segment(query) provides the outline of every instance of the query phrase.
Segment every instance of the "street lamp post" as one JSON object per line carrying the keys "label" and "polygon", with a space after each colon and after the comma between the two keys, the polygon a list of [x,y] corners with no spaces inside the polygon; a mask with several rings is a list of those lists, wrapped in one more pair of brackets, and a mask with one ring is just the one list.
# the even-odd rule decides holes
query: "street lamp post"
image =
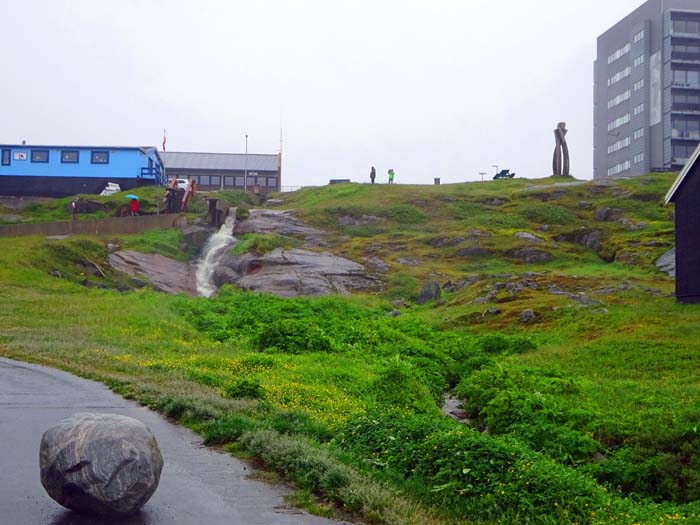
{"label": "street lamp post", "polygon": [[244,182],[244,188],[247,192],[247,185],[248,157],[247,159],[248,151],[248,134],[246,134],[245,137],[245,161]]}
{"label": "street lamp post", "polygon": [[499,172],[499,166],[497,165],[493,165],[490,167],[494,167],[496,170],[496,174],[500,173]]}

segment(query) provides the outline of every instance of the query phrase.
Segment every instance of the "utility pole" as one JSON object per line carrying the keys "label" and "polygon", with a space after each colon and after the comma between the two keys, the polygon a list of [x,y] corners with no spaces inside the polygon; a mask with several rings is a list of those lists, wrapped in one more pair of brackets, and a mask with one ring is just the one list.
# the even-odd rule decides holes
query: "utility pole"
{"label": "utility pole", "polygon": [[500,173],[499,172],[499,166],[497,165],[493,165],[490,167],[494,167],[496,170],[496,174]]}
{"label": "utility pole", "polygon": [[482,183],[484,180],[484,176],[488,173],[484,172],[479,172],[480,177],[481,175],[481,179]]}
{"label": "utility pole", "polygon": [[248,134],[246,134],[245,137],[245,161],[244,182],[244,190],[248,191],[247,190],[247,182],[248,160]]}

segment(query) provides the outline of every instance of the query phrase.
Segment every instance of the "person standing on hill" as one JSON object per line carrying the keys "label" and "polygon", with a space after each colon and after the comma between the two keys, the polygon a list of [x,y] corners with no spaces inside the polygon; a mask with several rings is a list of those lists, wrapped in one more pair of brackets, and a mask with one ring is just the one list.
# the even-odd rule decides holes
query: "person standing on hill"
{"label": "person standing on hill", "polygon": [[389,169],[388,172],[388,183],[390,184],[394,184],[394,179],[395,173],[393,169]]}
{"label": "person standing on hill", "polygon": [[70,205],[70,209],[72,217],[72,221],[77,219],[78,211],[78,204],[77,200],[73,200]]}
{"label": "person standing on hill", "polygon": [[139,202],[137,198],[132,198],[131,201],[130,208],[130,212],[132,216],[138,216],[139,214]]}
{"label": "person standing on hill", "polygon": [[375,182],[376,174],[376,170],[374,166],[371,167],[370,175],[370,179],[372,184],[376,183]]}

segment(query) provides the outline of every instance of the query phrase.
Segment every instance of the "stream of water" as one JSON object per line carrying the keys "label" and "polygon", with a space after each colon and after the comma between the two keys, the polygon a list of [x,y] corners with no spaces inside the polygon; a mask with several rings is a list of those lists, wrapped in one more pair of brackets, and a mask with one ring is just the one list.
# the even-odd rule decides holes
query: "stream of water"
{"label": "stream of water", "polygon": [[235,222],[236,208],[231,208],[228,215],[220,229],[209,238],[203,249],[202,256],[196,266],[196,285],[198,294],[209,298],[217,289],[213,281],[213,277],[214,271],[219,260],[227,253],[229,248],[238,241],[232,235]]}

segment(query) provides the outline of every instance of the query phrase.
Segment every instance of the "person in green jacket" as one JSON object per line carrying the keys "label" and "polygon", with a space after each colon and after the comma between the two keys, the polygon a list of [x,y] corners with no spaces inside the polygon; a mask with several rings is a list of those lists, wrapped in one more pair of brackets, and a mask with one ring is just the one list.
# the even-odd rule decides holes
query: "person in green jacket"
{"label": "person in green jacket", "polygon": [[389,169],[388,172],[388,183],[390,184],[394,184],[394,178],[395,174],[393,169]]}

